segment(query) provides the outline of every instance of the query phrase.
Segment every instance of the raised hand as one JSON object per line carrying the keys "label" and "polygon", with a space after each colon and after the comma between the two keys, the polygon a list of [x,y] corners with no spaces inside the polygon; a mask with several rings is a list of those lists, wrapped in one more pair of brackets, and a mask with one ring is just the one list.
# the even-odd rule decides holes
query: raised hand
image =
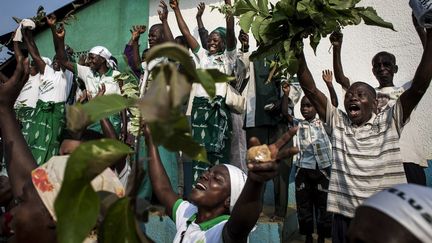
{"label": "raised hand", "polygon": [[144,25],[134,25],[130,31],[132,35],[131,39],[135,41],[139,40],[141,34],[145,33],[146,29],[146,26]]}
{"label": "raised hand", "polygon": [[56,37],[62,40],[64,40],[66,31],[65,30],[64,25],[62,24],[60,24],[56,30],[55,35],[56,33]]}
{"label": "raised hand", "polygon": [[179,5],[177,0],[170,0],[169,5],[170,3],[170,7],[174,10],[175,10],[179,9]]}
{"label": "raised hand", "polygon": [[333,76],[333,75],[332,71],[327,69],[328,70],[323,70],[322,73],[322,77],[325,83],[328,84],[332,84]]}
{"label": "raised hand", "polygon": [[55,26],[57,21],[56,16],[53,14],[51,14],[47,16],[46,19],[48,26],[51,27]]}
{"label": "raised hand", "polygon": [[168,9],[166,3],[162,0],[161,0],[159,6],[162,9],[157,11],[159,16],[159,18],[161,21],[162,22],[167,21],[168,15]]}
{"label": "raised hand", "polygon": [[196,18],[201,18],[205,9],[205,4],[204,2],[200,2],[197,7],[198,12],[197,10]]}
{"label": "raised hand", "polygon": [[290,90],[291,87],[289,83],[285,82],[284,82],[282,86],[282,90],[285,96],[289,96]]}
{"label": "raised hand", "polygon": [[[272,161],[262,162],[252,162],[248,163],[248,177],[255,181],[264,182],[275,177],[278,173],[279,161],[285,158],[290,157],[299,152],[298,148],[295,147],[285,148],[281,150],[282,147],[289,142],[296,133],[298,128],[297,127],[293,127],[274,143],[268,146],[271,153]],[[249,142],[251,146],[256,146],[261,145],[259,141],[256,137],[252,137]]]}
{"label": "raised hand", "polygon": [[333,46],[341,46],[342,44],[343,39],[343,35],[342,32],[338,31],[334,31],[330,36],[330,41]]}

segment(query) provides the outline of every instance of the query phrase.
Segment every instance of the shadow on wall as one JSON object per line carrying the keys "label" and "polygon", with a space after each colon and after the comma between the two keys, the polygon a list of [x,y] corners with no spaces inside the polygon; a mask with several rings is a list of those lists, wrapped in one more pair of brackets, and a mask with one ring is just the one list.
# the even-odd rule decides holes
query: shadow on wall
{"label": "shadow on wall", "polygon": [[[210,8],[209,5],[219,5],[225,2],[221,0],[182,0],[184,1],[179,1],[180,7],[182,9],[187,9],[196,8],[197,5],[201,2],[205,2],[206,6],[206,11],[211,9]],[[155,0],[155,1],[150,2],[149,11],[151,17],[154,14],[152,13],[157,13],[158,8],[159,4],[159,1]],[[164,0],[167,5],[169,5],[169,0]],[[173,11],[172,10],[169,6],[169,11]],[[204,16],[203,16],[204,18],[206,17]]]}

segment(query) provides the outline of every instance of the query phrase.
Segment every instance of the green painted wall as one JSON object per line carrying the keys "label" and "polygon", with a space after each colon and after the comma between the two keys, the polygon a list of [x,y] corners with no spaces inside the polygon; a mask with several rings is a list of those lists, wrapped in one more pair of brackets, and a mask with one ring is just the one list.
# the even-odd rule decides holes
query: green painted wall
{"label": "green painted wall", "polygon": [[[124,69],[125,65],[123,54],[124,48],[130,38],[130,29],[132,25],[144,24],[148,27],[149,0],[100,0],[74,13],[78,20],[70,21],[70,25],[66,25],[66,32],[65,43],[72,47],[75,52],[86,51],[97,45],[105,46],[118,60],[120,69]],[[42,56],[46,56],[51,58],[55,55],[51,31],[48,29],[36,35],[35,39]],[[140,38],[141,50],[147,46],[147,32]]]}

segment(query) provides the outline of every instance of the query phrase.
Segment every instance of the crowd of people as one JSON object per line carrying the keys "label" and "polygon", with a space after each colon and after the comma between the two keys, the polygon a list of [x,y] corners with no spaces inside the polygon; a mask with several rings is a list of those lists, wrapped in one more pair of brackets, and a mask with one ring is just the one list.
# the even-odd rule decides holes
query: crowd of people
{"label": "crowd of people", "polygon": [[[364,82],[352,82],[344,73],[341,61],[342,33],[336,30],[329,38],[333,48],[333,70],[323,70],[322,78],[330,94],[329,99],[317,87],[303,53],[298,53],[299,67],[296,75],[274,75],[270,63],[277,60],[276,54],[250,61],[249,34],[241,30],[236,38],[234,16],[227,16],[225,25],[210,32],[203,25],[204,2],[198,5],[196,17],[199,35],[199,41],[192,35],[182,15],[178,0],[172,0],[167,4],[161,0],[158,13],[161,22],[150,27],[148,33],[149,47],[140,52],[139,39],[148,29],[142,25],[132,26],[131,37],[124,50],[127,64],[137,78],[137,93],[143,98],[153,83],[152,71],[159,65],[173,62],[164,56],[147,63],[145,57],[148,50],[163,43],[172,42],[188,49],[197,68],[214,69],[235,78],[232,82],[215,84],[215,97],[210,97],[201,84],[194,83],[184,112],[189,118],[192,138],[206,149],[208,162],[192,161],[190,174],[193,185],[189,195],[183,195],[181,163],[187,159],[182,154],[154,144],[149,127],[143,125],[142,145],[138,150],[148,173],[141,183],[139,197],[164,206],[167,214],[175,223],[177,231],[173,242],[247,242],[262,212],[264,191],[268,180],[274,180],[274,211],[270,221],[284,222],[287,211],[290,170],[295,170],[295,192],[299,230],[306,242],[313,242],[313,233],[317,233],[319,243],[330,237],[335,242],[432,242],[432,189],[426,187],[426,176],[420,161],[403,161],[400,150],[400,139],[404,127],[428,88],[432,78],[432,29],[422,28],[413,16],[414,26],[421,39],[423,51],[422,59],[408,87],[396,87],[392,80],[398,69],[395,55],[381,51],[372,58],[372,71],[378,82],[377,89]],[[33,38],[34,22],[24,19],[14,34],[13,42],[16,67],[12,76],[0,75],[0,125],[2,173],[0,177],[1,235],[13,242],[56,242],[56,218],[53,203],[60,189],[63,173],[70,154],[83,142],[103,138],[119,139],[133,147],[130,124],[131,112],[126,110],[91,125],[79,134],[66,130],[66,106],[90,101],[94,97],[110,94],[124,95],[123,84],[115,78],[120,72],[116,58],[100,43],[77,61],[72,56],[73,50],[65,45],[66,27],[58,24],[55,15],[49,15],[45,20],[51,31],[55,55],[52,60],[41,55]],[[124,158],[99,176],[104,185],[94,184],[95,189],[114,192],[123,197],[130,170],[130,158]],[[270,158],[263,162],[254,157],[248,157],[248,148],[267,143]],[[226,101],[231,88],[246,101],[243,107],[234,107]],[[174,13],[181,35],[174,38],[168,23],[168,5]],[[338,109],[339,101],[333,84],[333,71],[336,81],[344,90],[343,109]],[[294,113],[294,106],[300,101],[301,117]],[[97,233],[86,239],[95,243]],[[20,43],[26,47],[28,55],[20,49]],[[231,0],[225,0],[225,4],[231,5]]]}

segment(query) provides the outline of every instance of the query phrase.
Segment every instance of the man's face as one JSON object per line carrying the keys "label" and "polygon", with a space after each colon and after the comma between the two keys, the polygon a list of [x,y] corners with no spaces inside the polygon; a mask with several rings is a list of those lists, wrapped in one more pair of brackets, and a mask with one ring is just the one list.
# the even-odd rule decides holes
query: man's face
{"label": "man's face", "polygon": [[152,26],[152,28],[150,28],[148,39],[150,48],[156,45],[163,43],[164,39],[163,40],[162,28],[158,26]]}
{"label": "man's face", "polygon": [[98,71],[102,66],[103,65],[105,65],[105,59],[98,55],[91,53],[89,53],[88,58],[89,67],[94,71]]}
{"label": "man's face", "polygon": [[57,59],[53,59],[53,64],[52,65],[54,70],[56,71],[60,71],[60,65]]}
{"label": "man's face", "polygon": [[393,81],[394,74],[397,73],[398,68],[393,59],[388,55],[380,55],[376,57],[375,57],[372,64],[372,71],[374,75],[378,81],[380,85],[380,87],[389,87],[394,86]]}
{"label": "man's face", "polygon": [[306,96],[304,96],[301,101],[301,107],[300,109],[301,113],[304,118],[305,119],[309,121],[310,120],[314,119],[316,115],[316,111],[314,107]]}
{"label": "man's face", "polygon": [[223,51],[224,47],[224,42],[219,34],[215,32],[213,32],[208,36],[207,43],[207,48],[208,52],[212,55],[217,53]]}
{"label": "man's face", "polygon": [[56,235],[55,232],[55,224],[32,183],[29,179],[23,187],[23,193],[18,199],[18,204],[11,211],[12,217],[11,228],[15,234],[7,241],[11,243],[32,242],[36,243],[55,242]]}
{"label": "man's face", "polygon": [[190,195],[190,199],[193,203],[199,207],[211,208],[224,207],[226,201],[230,195],[230,178],[228,170],[225,166],[221,165],[217,165],[204,172],[199,178],[194,186]]}
{"label": "man's face", "polygon": [[372,113],[376,110],[377,102],[375,98],[369,89],[365,84],[358,84],[354,83],[356,84],[351,85],[345,95],[344,104],[346,112],[351,121],[356,125],[360,125],[365,123],[372,117]]}

